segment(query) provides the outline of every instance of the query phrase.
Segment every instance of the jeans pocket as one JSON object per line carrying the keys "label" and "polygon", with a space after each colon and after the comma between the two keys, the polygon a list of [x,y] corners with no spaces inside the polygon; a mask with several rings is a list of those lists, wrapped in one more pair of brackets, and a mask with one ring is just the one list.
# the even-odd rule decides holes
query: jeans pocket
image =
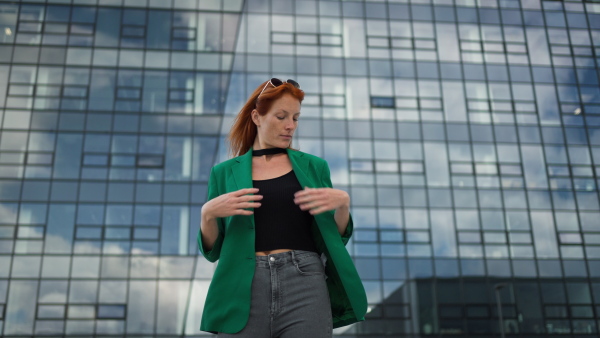
{"label": "jeans pocket", "polygon": [[310,256],[297,258],[294,264],[297,270],[300,275],[308,276],[315,275],[324,275],[324,269],[320,259],[316,256]]}

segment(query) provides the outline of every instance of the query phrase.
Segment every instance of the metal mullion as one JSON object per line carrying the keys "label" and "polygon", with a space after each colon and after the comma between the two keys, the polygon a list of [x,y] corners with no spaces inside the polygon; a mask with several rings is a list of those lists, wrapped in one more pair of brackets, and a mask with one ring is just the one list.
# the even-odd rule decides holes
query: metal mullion
{"label": "metal mullion", "polygon": [[[459,229],[457,228],[458,220],[456,214],[456,208],[455,204],[454,191],[457,190],[452,181],[453,176],[450,169],[450,186],[452,193],[451,198],[454,206],[453,210],[455,230],[455,237],[457,249],[458,274],[459,286],[462,296],[465,292],[463,271],[461,263],[463,259],[460,254],[460,239],[458,236]],[[460,81],[462,88],[466,96],[466,91],[464,75],[464,60],[463,56],[465,52],[462,47],[462,42],[473,43],[478,43],[480,51],[475,51],[472,53],[483,53],[483,41],[481,38],[481,26],[476,23],[478,40],[466,40],[462,38],[459,25],[455,24],[457,27],[457,35],[459,47],[459,58],[458,62],[460,66],[461,74],[461,79]],[[466,104],[466,118],[464,123],[469,133],[469,140],[466,142],[469,146],[470,155],[471,159],[473,174],[469,175],[475,180],[475,189],[477,189],[476,179],[475,175],[472,142],[470,135],[471,116],[469,106],[469,100],[465,95],[464,100]],[[482,229],[481,222],[480,208],[478,204],[476,209],[479,226],[477,230],[479,232],[480,242],[483,247]],[[465,316],[463,316],[462,321],[463,326],[466,328],[468,323]],[[456,11],[456,6],[451,6],[455,12],[455,17],[458,18],[458,14]],[[447,140],[446,145],[448,154],[450,154],[449,143]],[[465,307],[465,300],[461,297],[462,306]],[[477,11],[475,16],[479,17],[479,13]],[[476,196],[478,196],[478,190],[475,190]],[[464,333],[469,336],[468,332]],[[468,53],[471,51],[465,51]]]}
{"label": "metal mullion", "polygon": [[[79,191],[78,193],[75,213],[70,263],[70,271],[73,267],[73,258],[77,255],[74,250],[77,242],[77,216],[80,212],[79,208],[80,204],[79,195]],[[85,100],[87,107],[89,104],[89,91],[92,79],[93,71],[94,68],[93,63],[87,66],[89,70],[89,78],[86,90],[87,94]],[[95,12],[94,34],[93,34],[91,50],[93,55],[96,49],[95,42],[96,25],[99,11]],[[96,280],[100,281],[102,266],[102,260],[103,256],[102,247],[103,242],[101,238],[100,258],[98,276],[100,277]],[[84,170],[83,161],[83,156],[82,159],[82,164],[79,169],[79,176],[77,182],[80,188],[81,187],[83,168]],[[71,270],[69,273],[69,280],[67,288],[67,297],[70,294],[72,279]],[[63,84],[61,90],[61,95],[64,90],[64,83],[67,65],[63,69]],[[99,293],[100,283],[98,283],[96,287],[96,298]],[[88,114],[85,114],[83,125],[87,124]],[[94,318],[94,332],[96,332],[97,325]],[[67,298],[66,309],[68,311],[69,298]],[[103,225],[102,230],[102,237],[105,229]],[[65,326],[67,318],[65,313]],[[73,11],[71,11],[71,18],[72,20]],[[82,135],[88,135],[85,131]],[[118,55],[117,53],[117,66],[118,64]],[[104,206],[106,206],[106,202],[103,202]],[[105,220],[105,215],[103,215],[103,219]],[[62,96],[61,98],[61,106],[62,104]],[[104,209],[104,213],[106,213],[106,209]],[[58,137],[55,138],[58,142]],[[83,146],[82,147],[82,151],[84,151]]]}
{"label": "metal mullion", "polygon": [[[37,304],[37,300],[39,296],[40,286],[41,285],[40,281],[42,273],[45,242],[47,233],[46,229],[48,221],[49,212],[50,208],[47,208],[45,217],[46,221],[44,227],[44,239],[41,246],[40,263],[37,275],[38,275],[35,299]],[[30,119],[28,127],[28,137],[26,143],[25,152],[27,153],[31,139],[30,134],[32,127],[32,119]],[[20,189],[19,196],[18,212],[19,214],[23,206],[23,201],[21,200],[24,190],[23,184]],[[18,219],[15,225],[14,242],[12,243],[16,244],[18,240],[19,221]],[[36,80],[33,84],[35,89],[37,86],[37,79],[39,76],[39,64],[36,64],[36,72],[35,76]],[[12,270],[14,260],[11,260],[8,279],[13,281]],[[25,181],[27,162],[23,164],[23,174],[22,180]],[[15,250],[17,245],[13,245],[12,254],[13,258],[16,255]],[[7,295],[10,295],[10,287],[11,283],[7,287]],[[9,79],[12,72],[12,66],[9,69],[8,79]],[[8,306],[8,297],[4,309],[5,313]],[[12,57],[14,58],[14,47]],[[15,40],[12,44],[16,43],[16,36]],[[35,318],[33,322],[35,328]],[[8,85],[11,81],[7,81]],[[6,320],[5,316],[2,317]],[[37,306],[36,307],[36,313],[37,311]],[[18,19],[16,20],[20,23]]]}
{"label": "metal mullion", "polygon": [[[566,130],[564,120],[564,115],[562,111],[562,106],[561,101],[557,99],[557,103],[559,110],[560,125],[559,127],[562,133],[565,137],[560,145],[562,145],[565,149],[568,161],[569,179],[570,179],[571,187],[568,191],[572,192],[574,197],[574,203],[576,207],[576,211],[575,212],[578,222],[579,233],[582,234],[581,227],[581,222],[579,214],[579,208],[574,185],[571,158],[569,151],[569,147],[566,138]],[[563,259],[561,249],[562,245],[560,239],[559,233],[556,227],[556,219],[554,210],[553,209],[554,235],[558,248],[557,256],[561,264],[562,275],[565,276],[564,264],[565,260]],[[552,83],[556,97],[558,98],[557,88],[558,84],[556,80],[554,60],[551,48],[552,44],[548,39],[549,51],[549,56],[550,66],[552,70],[553,83]],[[545,169],[547,177],[550,177],[550,173],[547,165],[545,147],[543,147],[543,156],[545,165]],[[544,30],[544,34],[548,35],[548,28],[545,16],[544,19],[545,23]],[[548,189],[551,202],[554,203],[554,197],[549,186]],[[569,49],[572,46],[569,34],[567,36]],[[581,118],[585,128],[587,130],[585,119]],[[589,277],[589,272],[586,265],[586,273]],[[534,89],[534,97],[538,97],[537,96]],[[577,84],[578,92],[580,87],[578,83]],[[537,264],[537,252],[536,255],[536,266]],[[542,127],[540,123],[538,118],[538,124]],[[536,101],[536,111],[537,109],[537,99]],[[581,98],[579,97],[579,102],[581,102]],[[545,142],[541,144],[545,146]],[[564,10],[562,12],[564,17]],[[535,240],[533,244],[535,245]]]}
{"label": "metal mullion", "polygon": [[[443,98],[444,95],[441,72],[441,61],[439,56],[440,52],[438,41],[438,36],[435,23],[440,22],[435,20],[435,14],[432,7],[430,11],[434,19],[433,24],[433,39],[415,38],[413,33],[413,49],[416,49],[416,41],[421,40],[426,41],[431,40],[434,44],[433,50],[436,54],[436,67],[439,77],[436,81],[439,86],[440,96],[435,99],[441,103],[441,112],[443,117],[446,107],[444,107]],[[447,128],[448,122],[444,116],[442,122],[444,135],[444,146],[447,156],[448,172],[447,170],[449,180],[447,188],[450,193],[450,201],[454,207],[454,200],[451,163]],[[431,224],[431,217],[429,217],[429,226],[428,233],[432,256],[432,266],[436,283],[434,283],[434,292],[437,293],[438,288],[437,283],[436,266],[435,262],[439,259],[442,260],[446,257],[435,257]],[[455,211],[452,206],[453,233],[455,242],[456,255],[455,259],[457,260],[460,274],[460,256],[457,223],[455,217]],[[422,154],[423,174],[426,178],[426,165],[424,148],[425,142],[422,122],[421,118],[419,122],[421,128],[422,146]],[[431,212],[429,186],[429,181],[427,180],[425,192],[428,214]],[[457,40],[459,44],[459,59],[460,57],[460,34],[457,24],[453,22],[447,24],[453,24],[456,29]],[[421,100],[420,89],[418,83],[418,73],[417,75],[417,94],[419,111],[421,106]],[[435,315],[439,317],[438,307],[439,303],[437,297],[433,296],[435,304]],[[455,10],[455,6],[451,7]],[[452,259],[450,256],[448,259]]]}
{"label": "metal mullion", "polygon": [[[524,35],[526,48],[529,61],[529,69],[531,81],[533,87],[534,103],[535,101],[536,113],[538,111],[537,94],[535,90],[535,78],[534,80],[531,64],[531,56],[529,53],[527,32],[525,26],[525,33]],[[556,216],[554,210],[552,210],[552,218],[554,225],[554,236],[558,246],[558,260],[561,266],[561,273],[564,277],[564,272],[562,255],[560,251],[560,240],[556,226]],[[538,268],[539,261],[537,255],[535,243],[535,239],[533,235],[533,225],[531,221],[531,211],[528,205],[527,209],[530,229],[529,233],[531,237],[531,245],[533,249],[534,259],[535,264]],[[544,160],[546,177],[550,177],[546,157],[545,144],[542,139],[541,147],[543,151],[542,154]],[[544,22],[544,34],[547,35],[547,28],[545,15],[541,17]],[[561,128],[564,136],[564,128],[562,118],[562,112],[559,112]],[[554,70],[553,62],[550,49],[549,51],[549,59],[551,68]],[[536,278],[536,285],[541,291],[541,280]],[[529,190],[524,177],[524,185],[525,189],[526,197]],[[556,79],[553,71],[554,85],[556,97],[558,97],[556,90]],[[541,293],[540,291],[538,298],[540,304],[544,304]],[[516,133],[516,138],[521,146],[519,133]],[[567,293],[566,287],[566,283],[562,283],[565,294]],[[550,193],[550,187],[547,186],[550,196],[551,201],[554,201]],[[519,155],[523,158],[520,145],[519,147]],[[538,118],[537,124],[541,127],[539,116]],[[521,168],[523,169],[523,161],[521,161]],[[579,222],[579,216],[576,212],[576,216]],[[545,312],[542,317],[546,318]],[[523,177],[525,175],[525,171],[523,170]],[[563,141],[562,145],[565,146],[565,142]],[[523,15],[523,11],[521,11],[521,15]],[[561,105],[557,102],[559,106]]]}
{"label": "metal mullion", "polygon": [[[579,213],[579,205],[576,195],[575,183],[571,174],[572,187],[573,195],[575,195],[576,216],[578,221],[578,231],[582,239],[581,247],[582,247],[584,257],[586,273],[587,277],[585,278],[587,283],[591,285],[591,277],[589,264],[587,264],[588,260],[586,249],[587,246],[584,240],[584,233],[581,225],[581,221]],[[581,118],[586,135],[587,147],[588,152],[592,155],[593,144],[589,134],[590,129],[588,126],[585,110],[585,106],[581,96],[581,84],[577,70],[578,68],[575,63],[575,74],[577,81],[577,87],[579,94],[579,105],[584,109]],[[596,196],[600,198],[597,176],[594,170],[595,165],[593,156],[590,156],[593,176],[592,177],[596,186]],[[584,16],[586,20],[587,30],[589,35],[592,29],[590,24],[586,6],[584,6]],[[575,57],[574,49],[570,34],[568,34],[569,44],[573,60]],[[589,47],[592,49],[592,54],[595,54],[594,46],[593,42]],[[563,133],[567,142],[564,124],[562,124]],[[569,158],[569,165],[571,173],[572,174],[571,162]],[[569,157],[568,146],[567,148],[567,154]],[[562,106],[561,108],[561,117],[562,115]],[[566,12],[566,8],[562,11]],[[560,238],[558,238],[559,242],[560,244]],[[595,310],[593,305],[593,311]]]}
{"label": "metal mullion", "polygon": [[[533,233],[531,218],[531,212],[529,205],[528,193],[529,189],[525,180],[525,172],[523,164],[523,155],[521,149],[522,143],[520,140],[520,135],[517,131],[515,134],[517,149],[519,156],[519,162],[518,164],[521,170],[521,177],[523,177],[523,189],[527,203],[526,212],[529,228],[527,232],[531,237],[531,241],[528,245],[532,247],[534,256],[533,259],[537,269],[537,254],[535,250],[535,243]],[[513,125],[518,132],[519,123],[517,118],[516,105],[514,98],[514,94],[512,86],[509,89],[511,96],[511,104],[513,108],[513,115],[514,119]],[[509,258],[511,274],[511,280],[515,278],[514,269],[512,264],[515,260],[513,256],[511,248],[514,244],[509,240],[507,244],[509,249]],[[534,102],[537,112],[537,104],[535,90],[535,83],[533,80],[533,75],[531,69],[531,62],[528,63],[530,77],[532,80],[531,84],[533,88]],[[529,62],[531,60],[530,59],[527,41],[526,27],[524,27],[524,40],[522,43],[525,47]],[[503,212],[505,219],[505,223],[506,225],[507,210],[506,206],[503,206]],[[508,81],[511,85],[513,83],[509,67],[508,77]],[[505,192],[506,188],[501,187],[502,196],[505,197]],[[497,142],[495,142],[495,148],[497,153]],[[506,229],[507,237],[509,234],[508,228]],[[520,9],[521,16],[523,16],[523,11]],[[524,244],[518,243],[519,247]],[[544,154],[544,164],[545,160],[545,151]],[[523,259],[521,257],[516,260]],[[514,292],[513,288],[510,289]],[[502,202],[504,205],[504,200]],[[549,190],[548,185],[547,188]]]}

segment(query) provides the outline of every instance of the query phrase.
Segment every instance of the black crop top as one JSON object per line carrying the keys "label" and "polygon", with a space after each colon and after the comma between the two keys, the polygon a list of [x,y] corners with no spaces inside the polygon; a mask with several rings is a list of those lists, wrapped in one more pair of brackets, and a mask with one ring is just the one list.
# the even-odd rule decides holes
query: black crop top
{"label": "black crop top", "polygon": [[260,207],[254,209],[255,231],[255,251],[269,251],[279,249],[303,250],[317,252],[311,233],[311,225],[314,217],[308,212],[303,211],[294,202],[294,194],[302,188],[293,171],[276,178],[264,180],[253,180],[253,186],[259,189],[258,194],[263,196]]}

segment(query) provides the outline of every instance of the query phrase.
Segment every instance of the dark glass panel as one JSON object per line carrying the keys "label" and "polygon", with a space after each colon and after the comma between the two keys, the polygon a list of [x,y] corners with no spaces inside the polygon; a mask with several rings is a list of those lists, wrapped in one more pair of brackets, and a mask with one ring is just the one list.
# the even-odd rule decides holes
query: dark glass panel
{"label": "dark glass panel", "polygon": [[499,24],[500,22],[499,11],[496,9],[479,8],[479,12],[480,22],[484,24]]}
{"label": "dark glass panel", "polygon": [[117,47],[119,43],[121,31],[121,17],[122,11],[118,9],[106,8],[101,8],[98,10],[97,19],[96,30],[95,45],[105,47]]}
{"label": "dark glass panel", "polygon": [[466,316],[470,318],[486,318],[490,316],[489,307],[485,305],[471,305],[466,307]]}
{"label": "dark glass panel", "polygon": [[485,80],[485,69],[483,65],[471,64],[463,64],[464,76],[466,80]]}
{"label": "dark glass panel", "polygon": [[[550,260],[539,260],[538,263],[539,277],[562,277],[562,271],[560,261]],[[542,293],[545,292],[542,284]]]}
{"label": "dark glass panel", "polygon": [[[461,262],[461,274],[464,276],[481,276],[485,275],[485,266],[483,260],[475,259],[463,259],[459,262]],[[485,298],[483,298],[479,301],[475,301],[474,298],[470,301],[475,302],[485,302]],[[470,284],[469,288],[472,286]],[[469,300],[464,300],[468,302]],[[477,291],[474,292],[477,294]]]}
{"label": "dark glass panel", "polygon": [[530,68],[526,66],[510,66],[509,68],[510,72],[510,76],[512,81],[528,82],[532,81],[531,80]]}
{"label": "dark glass panel", "polygon": [[372,107],[385,108],[394,108],[395,106],[395,98],[391,97],[371,96],[371,105]]}
{"label": "dark glass panel", "polygon": [[400,122],[398,124],[398,130],[399,138],[401,139],[420,140],[421,138],[421,132],[420,127],[418,123]]}
{"label": "dark glass panel", "polygon": [[433,285],[432,281],[426,280],[422,280],[415,283],[416,291],[415,289],[418,299],[418,314],[413,315],[418,316],[419,320],[419,329],[422,332],[431,332],[432,329],[435,328],[434,323],[435,318],[434,313],[435,308],[433,299],[434,293]]}
{"label": "dark glass panel", "polygon": [[437,277],[442,277],[446,278],[451,277],[459,277],[459,269],[458,260],[454,259],[437,259],[434,261],[435,267],[435,273]]}
{"label": "dark glass panel", "polygon": [[451,193],[450,189],[429,189],[428,194],[429,205],[432,207],[452,207],[452,200]]}
{"label": "dark glass panel", "polygon": [[517,282],[513,284],[514,286],[518,311],[522,314],[523,320],[520,324],[522,332],[531,333],[541,333],[541,324],[542,312],[539,295],[539,290],[536,282]]}
{"label": "dark glass panel", "polygon": [[70,15],[71,11],[71,7],[67,6],[59,6],[51,5],[46,7],[46,21],[63,22],[68,22],[69,20]]}
{"label": "dark glass panel", "polygon": [[500,65],[487,65],[486,68],[488,79],[491,81],[508,81],[508,71],[506,66]]}
{"label": "dark glass panel", "polygon": [[367,18],[372,19],[386,19],[389,12],[388,11],[386,7],[387,7],[385,3],[380,4],[378,3],[372,3],[366,2],[365,5]]}
{"label": "dark glass panel", "polygon": [[488,125],[485,125],[471,124],[470,127],[472,139],[473,141],[488,142],[493,142],[493,139],[494,135],[492,132],[492,127]]}
{"label": "dark glass panel", "polygon": [[423,138],[426,140],[438,141],[442,140],[441,141],[445,140],[445,134],[444,125],[440,123],[424,123],[423,125],[422,123],[423,134]]}
{"label": "dark glass panel", "polygon": [[362,18],[364,15],[364,3],[360,2],[361,3],[355,2],[343,2],[342,4],[342,8],[343,16],[346,17],[353,17]]}
{"label": "dark glass panel", "polygon": [[[390,62],[389,61],[379,60],[370,60],[369,63],[370,76],[387,77],[391,77],[392,73],[392,66]],[[338,64],[340,64],[341,65],[342,64],[338,62]]]}
{"label": "dark glass panel", "polygon": [[404,259],[382,258],[381,260],[383,275],[383,280],[403,280],[407,278],[406,271],[406,264]]}
{"label": "dark glass panel", "polygon": [[413,62],[409,61],[394,61],[393,63],[394,77],[401,78],[414,78],[415,76],[415,67]]}
{"label": "dark glass panel", "polygon": [[542,12],[538,11],[523,11],[524,23],[528,26],[543,26],[544,24],[544,18]]}
{"label": "dark glass panel", "polygon": [[435,18],[436,21],[442,21],[455,22],[456,18],[453,7],[441,6],[436,5],[433,9],[434,10]]}
{"label": "dark glass panel", "polygon": [[571,304],[591,304],[592,302],[589,286],[588,282],[567,282],[566,284],[569,302]]}
{"label": "dark glass panel", "polygon": [[431,6],[421,5],[411,5],[410,7],[411,11],[411,15],[413,20],[419,20],[430,21],[433,19],[432,16],[432,10]]}
{"label": "dark glass panel", "polygon": [[121,319],[125,318],[126,309],[126,305],[98,305],[96,313],[96,317],[100,319]]}
{"label": "dark glass panel", "polygon": [[72,9],[72,13],[71,22],[84,23],[94,23],[96,20],[96,15],[97,9],[93,7],[73,6]]}
{"label": "dark glass panel", "polygon": [[488,296],[491,292],[486,283],[482,280],[465,280],[463,283],[463,288],[469,292],[463,292],[464,302],[468,304],[475,304],[486,303],[489,301]]}
{"label": "dark glass panel", "polygon": [[458,80],[462,79],[462,75],[461,66],[462,65],[458,64],[440,63],[441,75],[442,79],[453,79]]}
{"label": "dark glass panel", "polygon": [[171,13],[166,11],[150,10],[148,14],[148,20],[146,42],[147,48],[158,49],[168,49],[170,45],[171,33]]}
{"label": "dark glass panel", "polygon": [[419,78],[438,79],[439,77],[438,68],[436,64],[427,62],[417,62],[417,70],[418,76]]}
{"label": "dark glass panel", "polygon": [[379,259],[367,258],[355,258],[355,264],[358,272],[362,279],[366,280],[379,279],[381,278],[380,274],[380,270]]}
{"label": "dark glass panel", "polygon": [[523,23],[521,19],[521,12],[518,10],[509,10],[503,9],[502,11],[501,9],[502,19],[502,23],[506,25],[522,25]]}
{"label": "dark glass panel", "polygon": [[294,10],[294,4],[292,0],[282,0],[278,1],[273,1],[271,2],[272,8],[272,13],[281,14],[293,14]]}
{"label": "dark glass panel", "polygon": [[476,23],[478,22],[477,13],[476,9],[472,8],[464,7],[457,7],[456,9],[458,17],[458,21],[460,22],[467,23]]}
{"label": "dark glass panel", "polygon": [[[436,285],[437,301],[442,304],[458,304],[462,303],[461,297],[462,291],[458,280],[438,280]],[[460,308],[450,307],[442,307],[446,309],[444,313],[440,313],[441,317],[453,316],[453,314],[461,314],[462,312]],[[445,313],[448,315],[443,315]]]}
{"label": "dark glass panel", "polygon": [[577,73],[578,83],[584,85],[598,85],[598,71],[592,68],[587,69],[577,68],[576,71]]}
{"label": "dark glass panel", "polygon": [[545,16],[547,25],[551,27],[565,27],[566,25],[564,14],[565,13],[559,12],[545,12]]}
{"label": "dark glass panel", "polygon": [[487,261],[487,269],[488,275],[492,276],[501,277],[510,277],[512,274],[510,263],[511,262],[507,260],[503,260],[491,259]]}
{"label": "dark glass panel", "polygon": [[543,83],[553,83],[554,79],[553,75],[552,68],[548,67],[536,66],[532,68],[533,75],[535,83],[536,82]]}

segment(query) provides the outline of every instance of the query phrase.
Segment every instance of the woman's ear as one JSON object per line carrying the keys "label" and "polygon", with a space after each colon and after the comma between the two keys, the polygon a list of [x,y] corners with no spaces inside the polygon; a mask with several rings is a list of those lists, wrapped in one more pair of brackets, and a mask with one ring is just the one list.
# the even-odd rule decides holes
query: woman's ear
{"label": "woman's ear", "polygon": [[251,118],[254,123],[258,128],[259,125],[259,114],[257,110],[255,109],[253,109],[251,113]]}

